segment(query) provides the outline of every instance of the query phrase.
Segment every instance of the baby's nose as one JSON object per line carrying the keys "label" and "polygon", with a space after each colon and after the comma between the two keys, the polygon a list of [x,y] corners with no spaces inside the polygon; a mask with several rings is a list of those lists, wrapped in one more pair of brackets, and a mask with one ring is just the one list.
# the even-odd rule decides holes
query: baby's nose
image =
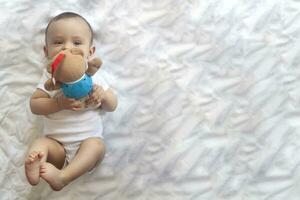
{"label": "baby's nose", "polygon": [[72,43],[68,42],[66,42],[65,44],[64,42],[63,49],[64,50],[72,48]]}

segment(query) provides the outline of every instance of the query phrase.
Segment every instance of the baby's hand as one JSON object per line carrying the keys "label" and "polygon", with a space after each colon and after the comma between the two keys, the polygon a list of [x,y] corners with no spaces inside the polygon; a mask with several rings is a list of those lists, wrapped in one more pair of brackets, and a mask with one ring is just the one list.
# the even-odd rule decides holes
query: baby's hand
{"label": "baby's hand", "polygon": [[100,106],[103,101],[105,100],[106,96],[106,94],[104,90],[101,86],[95,84],[93,87],[93,90],[86,102],[87,104],[87,106]]}
{"label": "baby's hand", "polygon": [[80,110],[84,107],[82,107],[82,102],[81,102],[78,100],[72,98],[68,98],[63,95],[58,95],[60,96],[56,97],[56,100],[59,107],[60,108],[63,110],[64,109],[76,111]]}

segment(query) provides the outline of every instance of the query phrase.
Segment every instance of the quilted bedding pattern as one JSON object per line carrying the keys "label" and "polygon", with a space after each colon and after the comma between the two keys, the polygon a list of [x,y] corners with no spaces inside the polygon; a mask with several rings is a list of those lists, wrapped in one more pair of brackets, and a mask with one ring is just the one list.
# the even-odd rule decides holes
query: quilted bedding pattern
{"label": "quilted bedding pattern", "polygon": [[[300,89],[299,46],[300,3],[295,0],[142,0],[70,0],[62,1],[0,0],[0,171],[0,200],[26,199],[61,200],[81,199],[114,200],[254,200],[300,200],[300,155]],[[105,61],[101,72],[118,95],[119,105],[117,110],[104,116],[104,139],[107,146],[107,153],[103,162],[93,174],[84,175],[59,192],[52,192],[45,182],[33,188],[26,182],[23,161],[29,144],[41,134],[42,124],[41,117],[32,115],[29,108],[29,99],[41,76],[44,60],[43,49],[44,41],[44,29],[50,18],[63,11],[74,11],[84,16],[91,24],[95,33],[96,54]]]}

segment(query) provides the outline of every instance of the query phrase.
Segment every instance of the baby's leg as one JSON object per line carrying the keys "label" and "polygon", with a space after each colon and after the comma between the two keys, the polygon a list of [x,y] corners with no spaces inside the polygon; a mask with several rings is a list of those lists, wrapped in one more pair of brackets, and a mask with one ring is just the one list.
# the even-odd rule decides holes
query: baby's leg
{"label": "baby's leg", "polygon": [[30,148],[28,152],[28,154],[25,160],[25,171],[28,182],[32,185],[34,185],[38,184],[40,176],[40,167],[41,163],[47,161],[52,163],[57,167],[61,169],[64,163],[65,155],[64,148],[59,143],[52,139],[48,138],[44,137],[46,138],[40,138],[34,141]]}
{"label": "baby's leg", "polygon": [[58,169],[49,163],[43,163],[41,167],[41,177],[48,182],[53,190],[60,190],[66,185],[70,182],[74,180],[88,171],[94,168],[96,164],[102,160],[104,156],[105,152],[105,148],[104,144],[100,138],[88,138],[82,142],[78,151],[74,159],[70,162],[68,166],[61,170]]}

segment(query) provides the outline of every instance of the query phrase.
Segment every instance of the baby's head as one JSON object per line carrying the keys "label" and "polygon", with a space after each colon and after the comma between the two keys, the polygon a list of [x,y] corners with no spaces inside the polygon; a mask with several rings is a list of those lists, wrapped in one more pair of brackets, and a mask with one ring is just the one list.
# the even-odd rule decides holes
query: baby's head
{"label": "baby's head", "polygon": [[46,57],[51,58],[62,50],[74,48],[79,48],[83,50],[85,58],[88,58],[93,55],[95,51],[95,47],[93,45],[93,31],[89,23],[83,17],[78,14],[70,12],[65,12],[56,16],[50,20],[45,31],[45,43],[44,50]]}

